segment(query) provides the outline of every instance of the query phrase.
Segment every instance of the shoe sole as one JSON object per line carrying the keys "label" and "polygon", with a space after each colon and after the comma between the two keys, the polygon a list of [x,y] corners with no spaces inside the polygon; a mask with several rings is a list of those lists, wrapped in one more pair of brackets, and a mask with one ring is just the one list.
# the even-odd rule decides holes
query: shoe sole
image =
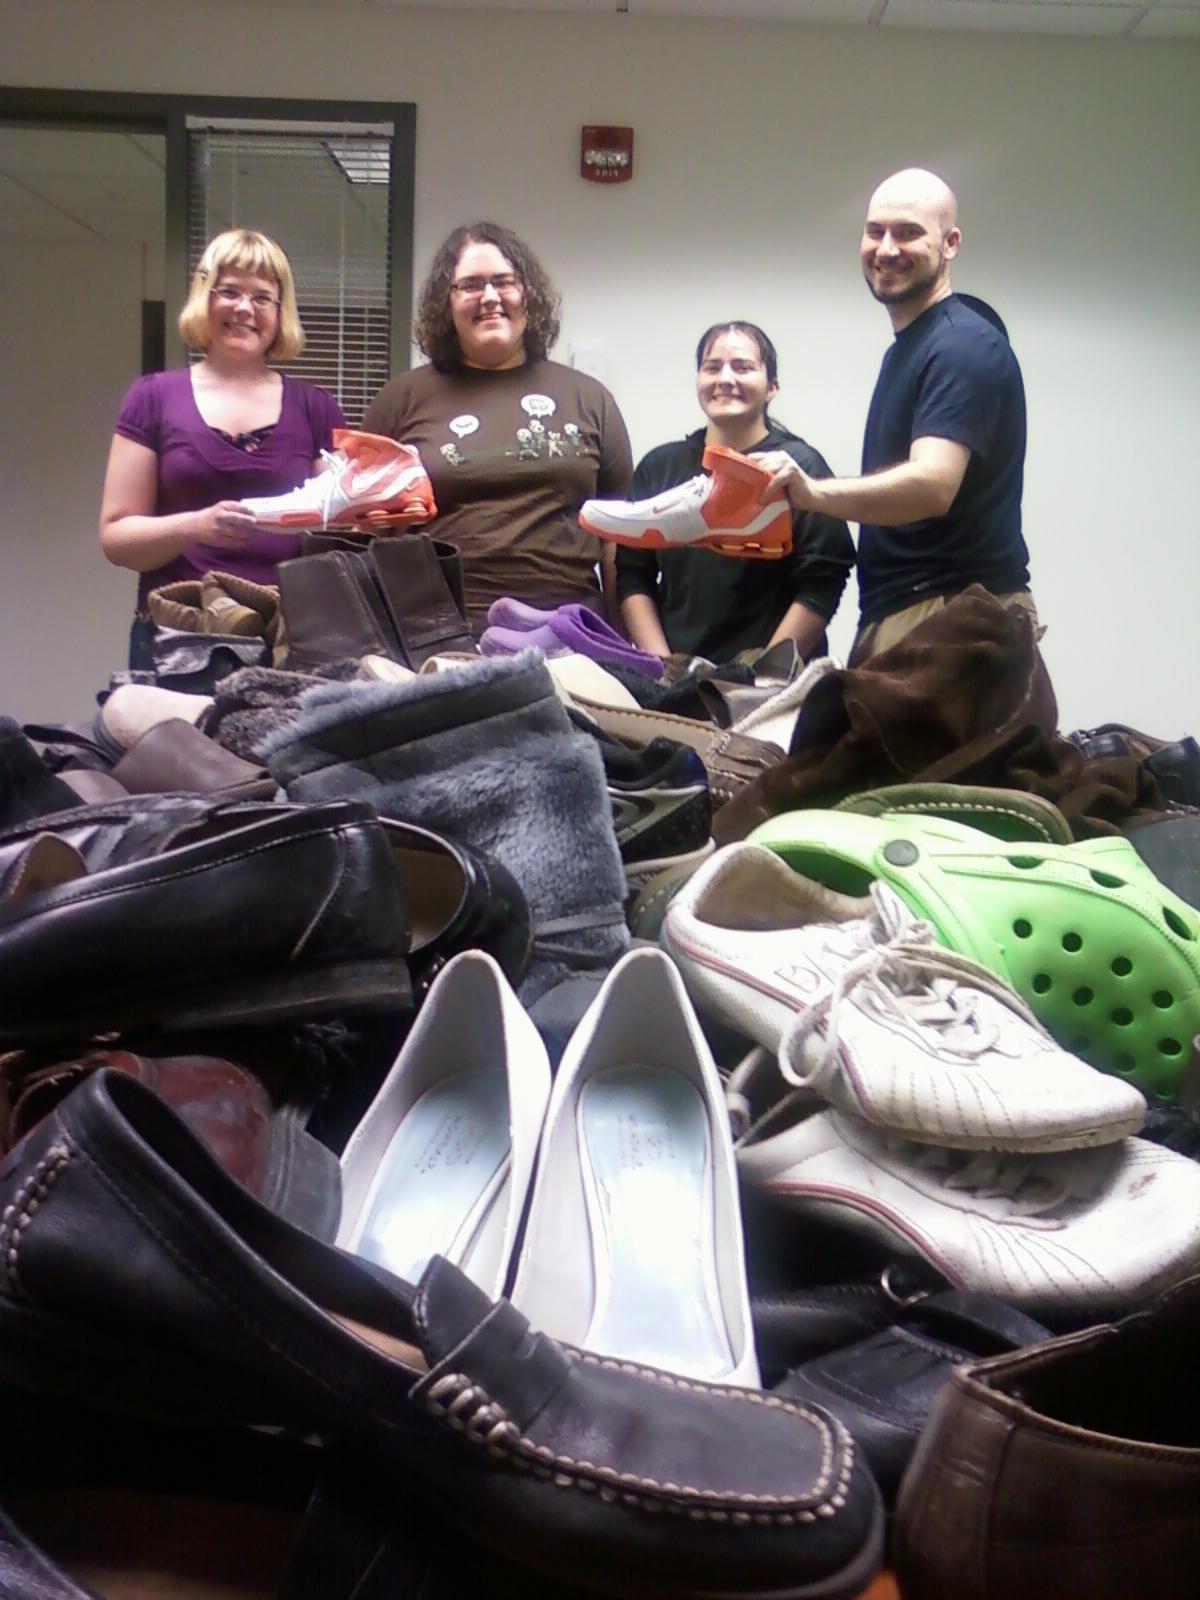
{"label": "shoe sole", "polygon": [[85,1038],[137,1029],[161,1031],[260,1023],[304,1022],[333,1016],[368,1015],[407,1009],[411,1004],[411,985],[406,962],[382,959],[339,964],[330,968],[264,975],[256,978],[187,983],[187,988],[108,994],[93,1009],[60,1011],[52,1018],[3,1022],[4,1037],[15,1045],[54,1040]]}
{"label": "shoe sole", "polygon": [[[734,1590],[670,1590],[664,1592],[681,1600],[854,1600],[863,1595],[883,1567],[886,1525],[883,1507],[876,1487],[875,1514],[867,1540],[853,1559],[839,1571],[814,1582],[767,1590],[740,1588]],[[649,1592],[639,1586],[638,1595],[649,1600]]]}
{"label": "shoe sole", "polygon": [[596,526],[581,513],[579,520],[581,527],[604,541],[634,548],[662,550],[682,550],[705,549],[734,558],[776,560],[789,554],[793,546],[791,517],[781,518],[786,524],[786,534],[777,537],[769,534],[740,539],[731,533],[707,535],[687,542],[671,539],[658,528],[648,528],[636,534],[619,534]]}
{"label": "shoe sole", "polygon": [[269,520],[259,521],[259,527],[266,531],[273,529],[288,531],[318,530],[346,528],[371,530],[384,526],[406,526],[428,522],[436,513],[423,502],[408,501],[398,506],[390,506],[385,503],[348,509],[338,514],[333,520],[326,522],[316,510],[283,513]]}

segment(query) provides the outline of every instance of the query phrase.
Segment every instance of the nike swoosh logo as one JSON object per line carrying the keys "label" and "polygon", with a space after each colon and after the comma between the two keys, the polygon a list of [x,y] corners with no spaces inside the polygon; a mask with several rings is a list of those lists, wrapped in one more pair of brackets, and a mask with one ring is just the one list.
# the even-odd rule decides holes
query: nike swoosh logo
{"label": "nike swoosh logo", "polygon": [[353,495],[358,495],[364,493],[376,485],[386,480],[393,470],[393,463],[388,463],[383,466],[375,469],[351,475],[347,479],[346,487],[348,492]]}
{"label": "nike swoosh logo", "polygon": [[617,831],[631,833],[638,830],[640,825],[653,817],[658,809],[654,800],[645,798],[614,794],[610,788],[609,793],[614,815],[614,826]]}

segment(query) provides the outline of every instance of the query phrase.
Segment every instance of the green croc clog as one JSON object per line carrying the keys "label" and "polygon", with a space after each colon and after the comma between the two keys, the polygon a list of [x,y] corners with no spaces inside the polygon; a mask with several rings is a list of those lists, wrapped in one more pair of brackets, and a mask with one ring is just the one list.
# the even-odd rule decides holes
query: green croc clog
{"label": "green croc clog", "polygon": [[871,816],[921,816],[956,822],[1006,841],[1022,840],[1061,845],[1073,843],[1070,828],[1062,812],[1053,803],[1031,794],[979,786],[932,782],[888,786],[847,796],[832,809]]}
{"label": "green croc clog", "polygon": [[861,895],[874,878],[887,881],[948,947],[979,960],[1013,985],[1060,1044],[1097,1067],[1127,1076],[1147,1094],[1174,1097],[1188,1058],[1189,1041],[1200,1031],[1200,913],[1159,882],[1126,839],[1117,837],[1065,845],[1004,842],[967,826],[936,818],[808,810],[779,815],[755,830],[749,840],[770,847],[800,873],[841,892]]}

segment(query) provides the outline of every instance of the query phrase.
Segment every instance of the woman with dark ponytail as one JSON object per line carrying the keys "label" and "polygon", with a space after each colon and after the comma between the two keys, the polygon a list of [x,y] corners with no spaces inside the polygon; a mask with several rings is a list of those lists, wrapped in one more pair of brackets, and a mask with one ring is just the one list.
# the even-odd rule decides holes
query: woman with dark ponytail
{"label": "woman with dark ponytail", "polygon": [[[617,585],[623,619],[634,644],[660,656],[680,652],[722,662],[791,638],[804,659],[826,653],[826,625],[834,614],[854,562],[854,549],[844,521],[799,511],[794,514],[793,553],[779,561],[741,560],[703,549],[659,551],[622,547],[617,551]],[[656,447],[639,463],[627,495],[633,502],[658,495],[697,476],[706,445],[717,444],[748,454],[785,449],[810,476],[831,477],[830,468],[815,449],[770,417],[767,408],[779,390],[776,348],[763,330],[750,322],[730,321],[707,328],[697,346],[697,398],[708,422],[685,438]]]}

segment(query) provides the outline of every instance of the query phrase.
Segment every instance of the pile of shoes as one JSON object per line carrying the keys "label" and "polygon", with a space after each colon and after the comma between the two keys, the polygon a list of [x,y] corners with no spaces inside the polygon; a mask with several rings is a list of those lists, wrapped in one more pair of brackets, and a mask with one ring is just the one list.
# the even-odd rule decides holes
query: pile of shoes
{"label": "pile of shoes", "polygon": [[1082,841],[1046,795],[929,781],[865,789],[771,819],[746,840],[713,847],[721,807],[790,760],[828,709],[840,669],[781,648],[734,663],[670,660],[653,672],[591,612],[500,603],[479,653],[463,620],[458,552],[406,527],[432,514],[410,464],[343,454],[340,506],[308,487],[262,514],[304,531],[305,549],[268,595],[208,575],[193,593],[158,594],[180,671],[115,679],[91,718],[56,726],[0,721],[0,1393],[19,1444],[0,1464],[0,1591],[16,1596],[252,1592],[288,1600],[455,1600],[482,1587],[506,1600],[855,1599],[887,1563],[910,1600],[1192,1594],[1200,1551],[1200,1408],[1189,1355],[1200,1328],[1200,1043],[1200,914],[1184,892],[1200,865],[1194,815],[1175,811],[1133,833]]}
{"label": "pile of shoes", "polygon": [[[737,1174],[718,1068],[673,962],[656,948],[627,949],[620,859],[598,745],[572,726],[541,658],[533,652],[389,682],[316,683],[260,747],[287,800],[252,802],[199,793],[132,797],[29,817],[0,835],[0,1032],[8,1153],[0,1167],[0,1379],[14,1415],[37,1419],[39,1447],[17,1481],[4,1474],[6,1562],[67,1585],[154,1563],[165,1591],[258,1573],[267,1593],[416,1595],[485,1576],[505,1594],[856,1595],[882,1561],[883,1508],[859,1449],[827,1409],[762,1392],[750,1312]],[[337,1155],[308,1131],[370,1083],[372,1094]],[[44,1506],[62,1497],[75,1508],[66,1537]],[[554,1025],[576,1014],[552,1078]],[[383,1065],[369,1043],[381,1031],[400,1045]],[[355,1082],[339,1081],[337,1053],[354,1055]],[[251,1558],[241,1530],[271,1527]],[[122,1441],[108,1460],[99,1442],[114,1425]],[[159,1535],[170,1506],[181,1534]]]}

